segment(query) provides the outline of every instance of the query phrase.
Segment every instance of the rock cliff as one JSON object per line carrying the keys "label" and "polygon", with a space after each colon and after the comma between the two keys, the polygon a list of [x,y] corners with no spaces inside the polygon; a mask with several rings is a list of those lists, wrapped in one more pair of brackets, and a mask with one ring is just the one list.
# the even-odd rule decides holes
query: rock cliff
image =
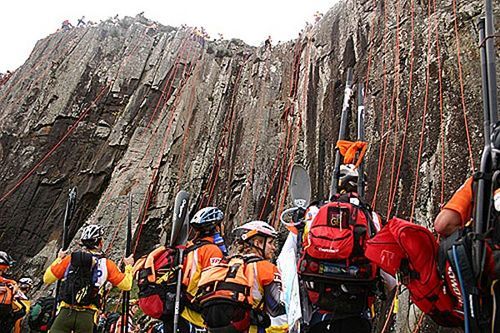
{"label": "rock cliff", "polygon": [[[302,163],[310,172],[315,197],[324,198],[328,193],[344,91],[346,68],[354,67],[354,81],[365,85],[366,135],[370,145],[367,156],[368,198],[383,215],[396,215],[430,227],[441,205],[471,172],[470,156],[477,167],[482,145],[481,81],[476,22],[482,11],[481,1],[444,1],[396,0],[388,1],[348,0],[337,3],[316,25],[306,27],[294,41],[256,48],[237,40],[205,40],[188,27],[177,28],[160,25],[139,16],[53,34],[38,42],[27,60],[0,89],[0,234],[2,247],[31,270],[40,271],[54,255],[59,245],[65,203],[69,187],[78,186],[78,205],[69,230],[73,238],[84,223],[93,222],[107,226],[106,250],[116,257],[123,252],[128,193],[133,193],[134,245],[140,255],[159,242],[164,225],[168,228],[173,199],[180,188],[192,193],[193,212],[198,206],[217,205],[226,212],[226,231],[246,220],[258,218],[278,223],[276,215],[285,206],[288,174],[292,163]],[[355,139],[356,108],[353,96],[349,138]],[[500,5],[496,2],[496,17],[500,17]]]}

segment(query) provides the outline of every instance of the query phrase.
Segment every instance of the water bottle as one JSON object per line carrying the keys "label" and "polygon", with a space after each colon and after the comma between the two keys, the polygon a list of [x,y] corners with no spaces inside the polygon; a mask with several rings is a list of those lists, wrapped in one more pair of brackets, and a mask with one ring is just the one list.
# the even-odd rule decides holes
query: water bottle
{"label": "water bottle", "polygon": [[219,232],[216,232],[213,237],[214,244],[215,244],[219,247],[222,252],[224,256],[227,256],[227,249],[225,245],[224,240],[220,234]]}

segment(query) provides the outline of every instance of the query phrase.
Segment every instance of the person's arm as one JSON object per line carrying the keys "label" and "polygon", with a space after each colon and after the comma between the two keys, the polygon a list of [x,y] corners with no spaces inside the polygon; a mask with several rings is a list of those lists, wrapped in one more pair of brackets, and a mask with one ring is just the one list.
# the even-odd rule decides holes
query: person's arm
{"label": "person's arm", "polygon": [[454,194],[444,207],[443,209],[438,215],[435,220],[434,225],[436,232],[442,236],[448,236],[465,225],[465,223],[471,219],[473,202],[473,196],[472,185],[473,179],[471,176]]}
{"label": "person's arm", "polygon": [[58,257],[46,270],[43,277],[44,284],[51,284],[63,278],[67,268],[70,264],[71,260],[71,255],[67,255],[67,252],[60,250],[58,256]]}
{"label": "person's arm", "polygon": [[125,258],[124,257],[125,269],[122,273],[114,262],[106,258],[106,264],[108,272],[108,280],[112,285],[117,287],[121,290],[125,291],[129,291],[132,289],[133,277],[133,258],[129,257]]}
{"label": "person's arm", "polygon": [[463,226],[461,215],[457,212],[455,210],[444,208],[438,215],[435,220],[434,225],[436,232],[442,236],[448,236],[452,234],[457,230]]}
{"label": "person's arm", "polygon": [[275,317],[282,315],[286,313],[286,309],[281,297],[282,291],[281,274],[276,266],[269,262],[262,262],[266,264],[260,266],[259,274],[264,278],[262,282],[264,291],[264,302],[267,312],[270,316]]}

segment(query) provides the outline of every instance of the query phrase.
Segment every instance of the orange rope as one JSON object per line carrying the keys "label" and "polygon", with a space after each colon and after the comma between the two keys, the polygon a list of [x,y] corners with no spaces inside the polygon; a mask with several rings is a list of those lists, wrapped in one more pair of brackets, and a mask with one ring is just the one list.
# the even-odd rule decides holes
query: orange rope
{"label": "orange rope", "polygon": [[458,68],[459,72],[459,78],[461,97],[462,108],[463,112],[465,129],[466,133],[467,143],[471,167],[471,171],[474,172],[474,162],[470,136],[468,125],[466,105],[465,101],[464,86],[462,70],[461,59],[460,34],[459,36],[456,2],[456,0],[452,0],[453,9],[454,17],[454,27],[456,39],[457,59]]}
{"label": "orange rope", "polygon": [[[431,29],[432,25],[430,23],[427,27],[427,50],[426,73],[426,78],[424,100],[424,106],[422,112],[422,122],[420,134],[420,139],[418,152],[417,163],[415,171],[415,176],[413,196],[411,208],[410,218],[410,222],[413,222],[413,218],[416,204],[417,196],[417,192],[419,181],[419,172],[421,160],[423,149],[424,136],[426,131],[425,124],[426,126],[426,117],[428,109],[428,101],[430,78],[430,70],[431,36]],[[428,0],[429,4],[428,9],[428,15],[429,21],[431,17],[430,0]]]}

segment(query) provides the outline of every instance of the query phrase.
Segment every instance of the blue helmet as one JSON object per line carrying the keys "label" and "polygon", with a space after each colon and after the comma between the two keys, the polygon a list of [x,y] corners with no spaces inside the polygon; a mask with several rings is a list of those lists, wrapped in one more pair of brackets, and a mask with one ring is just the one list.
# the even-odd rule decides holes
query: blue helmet
{"label": "blue helmet", "polygon": [[211,230],[216,226],[220,224],[224,217],[223,212],[219,208],[215,207],[205,207],[198,211],[192,219],[191,218],[190,225],[196,230]]}

